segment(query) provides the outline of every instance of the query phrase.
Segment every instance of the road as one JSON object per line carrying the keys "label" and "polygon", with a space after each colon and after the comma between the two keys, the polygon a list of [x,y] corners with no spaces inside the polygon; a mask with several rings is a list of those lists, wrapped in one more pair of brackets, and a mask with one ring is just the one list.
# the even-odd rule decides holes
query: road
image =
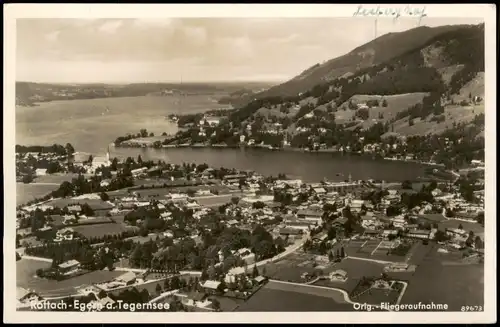
{"label": "road", "polygon": [[380,260],[365,258],[349,256],[347,256],[346,259],[350,259],[357,260],[373,262],[381,264],[394,264],[394,262],[388,261]]}
{"label": "road", "polygon": [[25,259],[39,261],[47,262],[52,263],[53,260],[51,259],[39,257],[23,255],[22,258]]}
{"label": "road", "polygon": [[30,185],[44,185],[55,186],[59,186],[62,184],[58,183],[42,182],[32,182],[34,183],[30,183]]}

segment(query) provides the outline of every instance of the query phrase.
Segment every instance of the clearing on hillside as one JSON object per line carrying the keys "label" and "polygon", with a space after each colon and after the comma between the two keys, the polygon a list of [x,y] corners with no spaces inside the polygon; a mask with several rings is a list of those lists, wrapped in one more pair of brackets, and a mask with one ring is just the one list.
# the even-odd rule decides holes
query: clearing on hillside
{"label": "clearing on hillside", "polygon": [[[430,115],[424,120],[417,118],[413,120],[413,125],[410,126],[408,117],[406,117],[393,123],[392,126],[394,127],[393,132],[404,136],[423,135],[430,133],[437,134],[443,133],[444,131],[453,127],[453,123],[468,122],[473,120],[475,116],[484,112],[484,105],[470,106],[460,106],[456,105],[454,106],[447,106],[444,113],[445,121],[439,123],[435,121],[431,121],[434,115]],[[390,132],[383,135],[382,137],[390,135]]]}
{"label": "clearing on hillside", "polygon": [[[418,93],[413,93],[383,96],[381,95],[354,95],[347,101],[341,105],[335,114],[336,121],[340,123],[352,121],[353,118],[357,110],[349,110],[349,104],[352,100],[353,104],[358,105],[367,104],[367,102],[375,100],[379,101],[379,106],[370,108],[368,109],[369,117],[359,125],[364,129],[368,128],[378,122],[385,122],[395,117],[397,113],[407,109],[409,107],[422,102],[423,98],[429,94],[424,92],[420,92]],[[387,107],[382,106],[384,99],[387,103]]]}

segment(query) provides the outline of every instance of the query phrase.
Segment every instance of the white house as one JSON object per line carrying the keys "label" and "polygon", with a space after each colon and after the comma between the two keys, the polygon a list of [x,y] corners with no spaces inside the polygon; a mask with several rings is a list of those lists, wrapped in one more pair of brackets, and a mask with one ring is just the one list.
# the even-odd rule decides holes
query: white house
{"label": "white house", "polygon": [[80,262],[79,262],[76,260],[69,260],[58,265],[58,267],[60,271],[63,275],[70,275],[78,271],[80,267]]}
{"label": "white house", "polygon": [[39,168],[35,170],[36,177],[37,176],[43,176],[47,174],[47,169],[46,169]]}

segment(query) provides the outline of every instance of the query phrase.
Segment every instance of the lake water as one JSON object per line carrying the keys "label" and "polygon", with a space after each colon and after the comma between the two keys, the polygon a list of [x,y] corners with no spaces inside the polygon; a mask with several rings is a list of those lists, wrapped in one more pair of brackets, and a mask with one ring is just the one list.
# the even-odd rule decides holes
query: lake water
{"label": "lake water", "polygon": [[135,134],[144,128],[158,136],[163,132],[172,133],[177,132],[177,127],[165,119],[166,115],[176,113],[190,113],[201,112],[222,107],[212,97],[205,95],[187,96],[180,102],[178,97],[172,96],[152,96],[58,101],[42,103],[35,107],[16,107],[16,143],[25,145],[36,144],[71,143],[77,151],[104,152],[108,144],[118,137],[131,133]]}
{"label": "lake water", "polygon": [[[16,107],[16,143],[24,145],[35,144],[71,143],[77,151],[104,154],[108,145],[118,137],[130,133],[136,133],[143,128],[158,135],[163,132],[176,133],[177,127],[163,118],[168,114],[184,112],[189,113],[201,112],[220,107],[211,96],[187,96],[180,106],[177,97],[141,97],[59,101],[41,104],[36,107]],[[318,181],[325,177],[331,180],[346,180],[350,173],[353,179],[381,179],[389,181],[399,181],[424,176],[424,166],[413,163],[396,162],[381,160],[375,160],[365,157],[327,153],[308,153],[260,150],[220,149],[203,149],[177,148],[157,149],[117,148],[111,150],[111,157],[123,158],[129,156],[136,157],[140,154],[145,159],[159,159],[175,163],[189,162],[204,163],[217,167],[232,167],[240,169],[251,169],[267,175],[283,173],[309,180]]]}

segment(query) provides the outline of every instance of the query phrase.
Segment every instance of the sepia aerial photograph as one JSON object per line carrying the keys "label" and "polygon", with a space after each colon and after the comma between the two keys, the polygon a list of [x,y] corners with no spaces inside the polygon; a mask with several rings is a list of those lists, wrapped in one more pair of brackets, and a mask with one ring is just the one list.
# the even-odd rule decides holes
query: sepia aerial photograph
{"label": "sepia aerial photograph", "polygon": [[485,302],[485,43],[484,17],[431,17],[420,4],[414,6],[414,17],[372,16],[360,6],[351,4],[353,15],[346,17],[265,17],[65,18],[18,18],[15,25],[15,135],[15,246],[16,311],[131,312],[430,312],[484,312]]}

